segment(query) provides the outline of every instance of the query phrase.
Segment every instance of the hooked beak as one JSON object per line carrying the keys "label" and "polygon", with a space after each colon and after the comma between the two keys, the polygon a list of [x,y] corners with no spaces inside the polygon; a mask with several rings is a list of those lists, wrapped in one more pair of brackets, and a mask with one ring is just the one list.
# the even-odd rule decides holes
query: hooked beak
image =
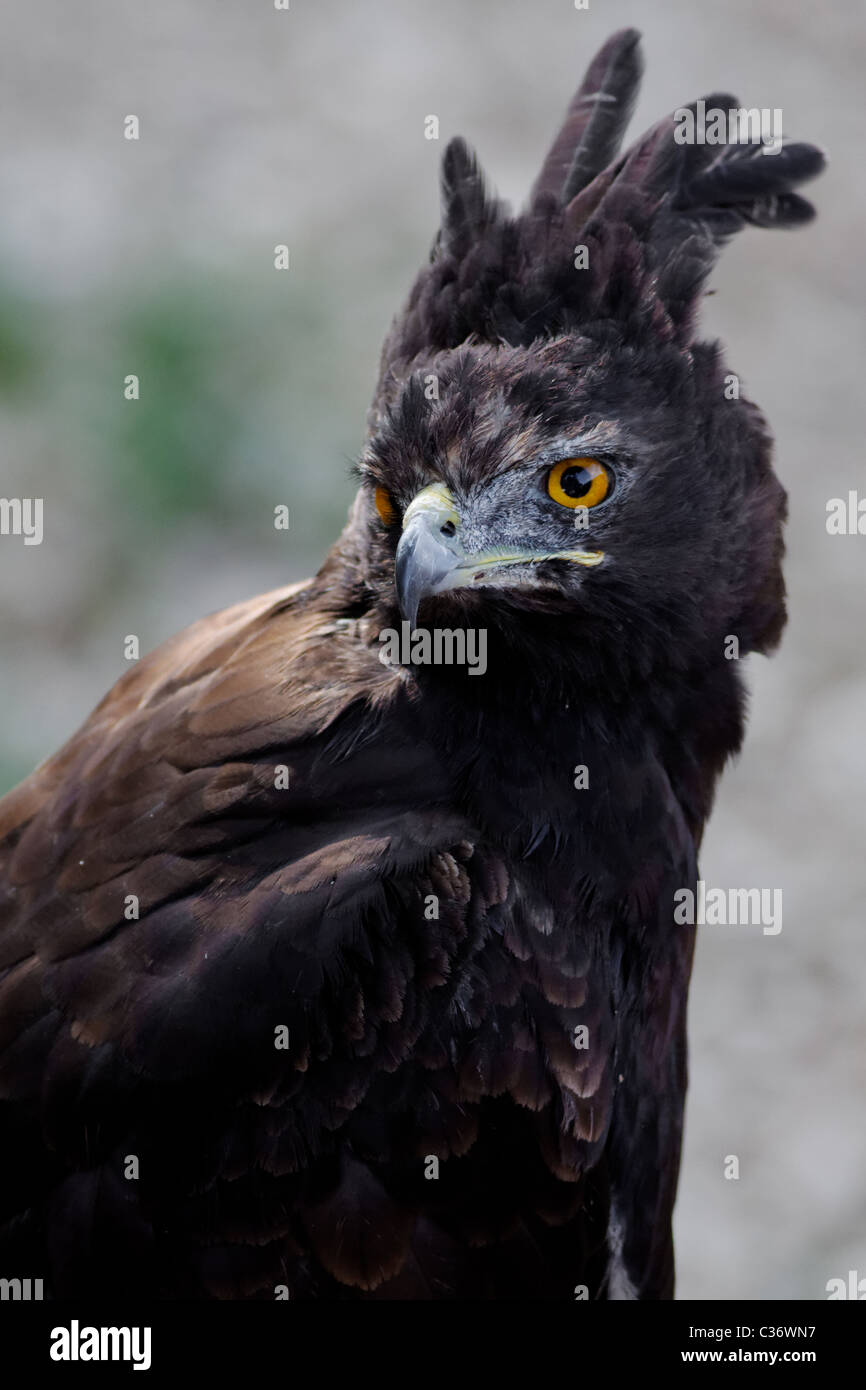
{"label": "hooked beak", "polygon": [[398,602],[402,616],[415,628],[420,600],[427,595],[437,592],[440,585],[465,559],[457,533],[459,518],[451,495],[445,484],[437,483],[424,488],[409,505],[403,518],[403,532],[396,553],[395,577]]}
{"label": "hooked beak", "polygon": [[552,559],[567,560],[587,566],[597,565],[604,559],[604,552],[575,549],[541,553],[516,549],[483,551],[470,556],[464,551],[459,534],[459,516],[451,493],[444,483],[433,483],[419,492],[409,505],[403,519],[403,533],[397,547],[395,571],[396,590],[401,615],[415,628],[420,603],[423,598],[446,590],[493,582],[490,574],[508,566],[529,565]]}

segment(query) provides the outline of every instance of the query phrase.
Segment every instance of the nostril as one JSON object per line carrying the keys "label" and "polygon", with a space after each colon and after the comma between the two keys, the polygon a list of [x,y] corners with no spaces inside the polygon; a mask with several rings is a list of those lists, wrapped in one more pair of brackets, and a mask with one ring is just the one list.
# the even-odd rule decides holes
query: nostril
{"label": "nostril", "polygon": [[448,537],[454,536],[456,532],[455,524],[451,521],[448,521],[442,525],[440,529],[442,534]]}

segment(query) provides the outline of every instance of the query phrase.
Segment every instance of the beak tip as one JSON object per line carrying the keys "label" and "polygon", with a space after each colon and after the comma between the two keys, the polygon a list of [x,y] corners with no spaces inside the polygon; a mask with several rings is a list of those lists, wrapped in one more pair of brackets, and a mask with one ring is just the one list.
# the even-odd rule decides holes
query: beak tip
{"label": "beak tip", "polygon": [[430,520],[420,515],[404,532],[397,549],[395,568],[395,585],[398,608],[404,620],[409,622],[413,631],[416,626],[420,604],[425,597],[437,592],[441,583],[455,566],[460,556],[453,545],[446,544],[439,533],[438,518],[434,518],[435,530],[431,529]]}

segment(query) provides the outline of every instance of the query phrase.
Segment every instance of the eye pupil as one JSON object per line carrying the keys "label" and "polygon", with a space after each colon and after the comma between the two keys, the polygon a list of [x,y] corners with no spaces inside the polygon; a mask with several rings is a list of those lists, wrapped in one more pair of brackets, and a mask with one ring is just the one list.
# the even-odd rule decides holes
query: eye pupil
{"label": "eye pupil", "polygon": [[574,498],[583,498],[589,491],[593,482],[593,477],[584,467],[574,466],[565,471],[560,478],[560,486],[567,496]]}

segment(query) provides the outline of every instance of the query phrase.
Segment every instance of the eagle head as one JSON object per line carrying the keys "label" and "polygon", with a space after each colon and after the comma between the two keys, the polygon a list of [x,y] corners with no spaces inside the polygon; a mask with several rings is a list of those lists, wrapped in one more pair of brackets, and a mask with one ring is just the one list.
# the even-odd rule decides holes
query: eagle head
{"label": "eagle head", "polygon": [[[515,217],[489,193],[475,158],[461,139],[452,140],[442,160],[442,223],[430,257],[385,342],[352,523],[364,578],[389,622],[484,623],[516,643],[552,643],[643,678],[662,661],[679,671],[713,661],[733,636],[740,654],[773,647],[786,620],[781,565],[786,496],[772,469],[769,429],[724,362],[720,346],[695,340],[696,307],[721,244],[743,225],[784,226],[805,221],[813,210],[792,188],[821,169],[824,156],[810,145],[786,144],[770,154],[752,143],[680,144],[673,116],[659,123],[623,155],[616,153],[641,73],[635,32],[611,38],[588,72],[522,213]],[[587,116],[600,89],[616,96],[601,125]],[[705,106],[737,107],[735,97],[706,97]]]}

